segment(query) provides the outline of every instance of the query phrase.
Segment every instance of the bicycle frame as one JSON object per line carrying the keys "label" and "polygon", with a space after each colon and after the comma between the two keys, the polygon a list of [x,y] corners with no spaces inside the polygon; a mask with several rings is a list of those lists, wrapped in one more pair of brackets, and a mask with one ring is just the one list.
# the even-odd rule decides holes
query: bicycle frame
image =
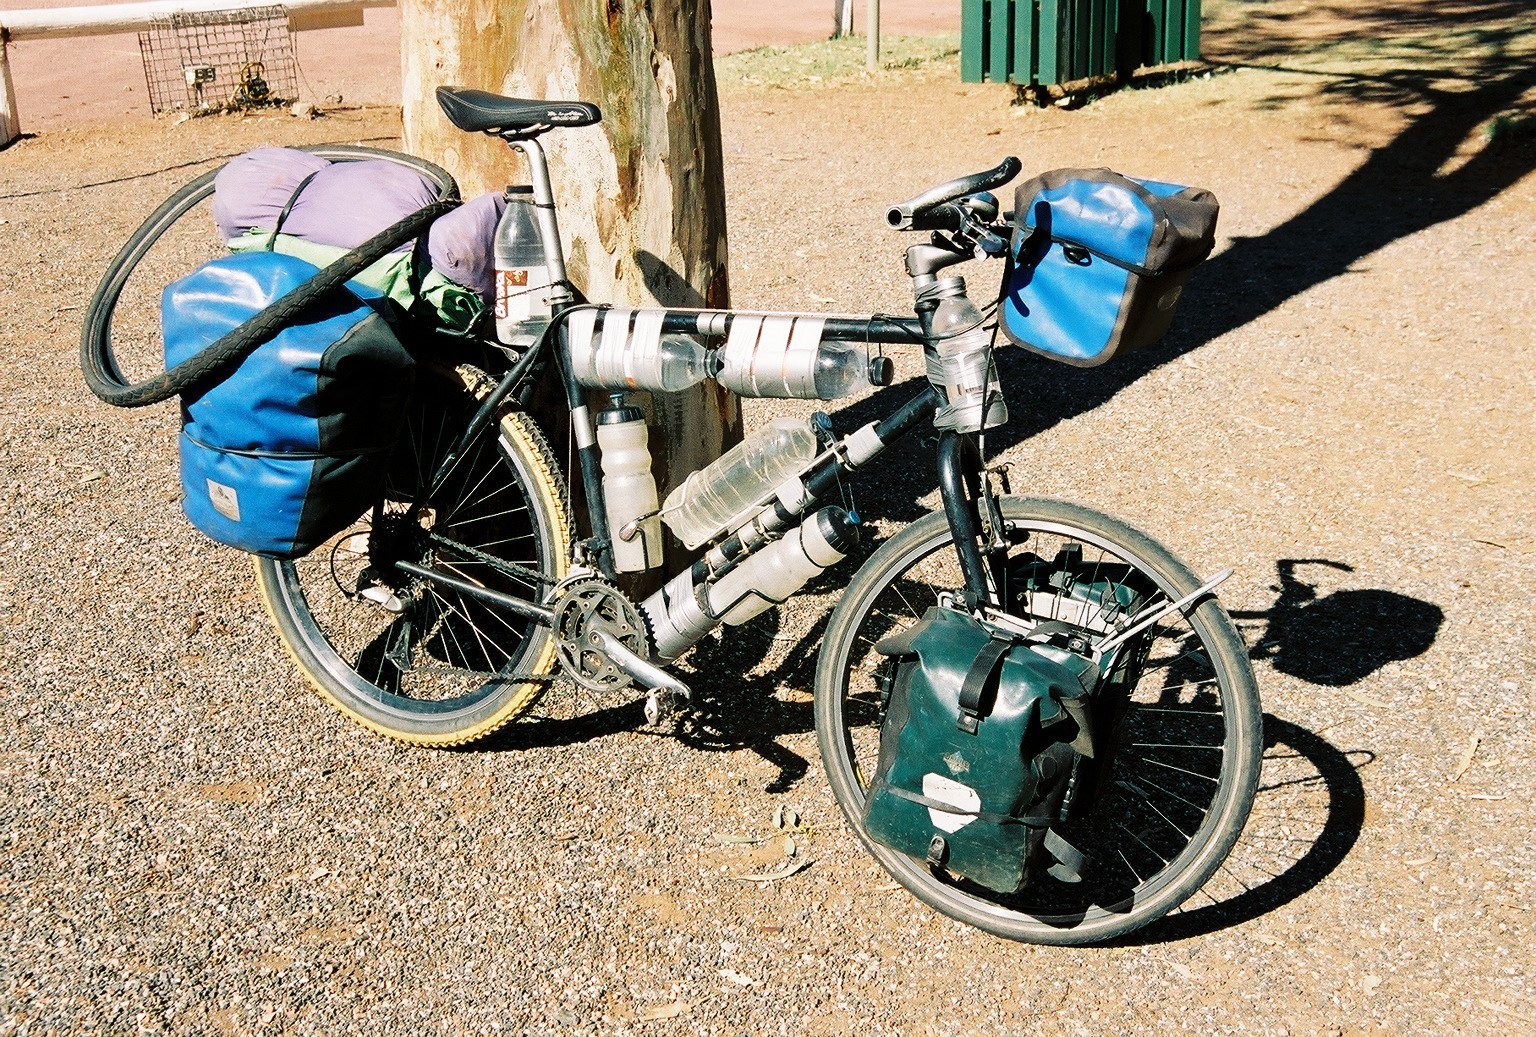
{"label": "bicycle frame", "polygon": [[[591,536],[576,545],[582,560],[610,579],[616,578],[610,545],[616,532],[608,527],[595,426],[581,386],[574,378],[568,345],[562,333],[573,315],[582,310],[606,311],[612,308],[578,301],[567,280],[555,202],[545,154],[535,138],[508,142],[525,156],[531,177],[537,225],[550,275],[552,319],[537,344],[517,358],[477,409],[458,443],[445,456],[433,478],[427,499],[439,488],[465,450],[492,425],[499,408],[527,385],[553,352],[565,392]],[[881,421],[871,422],[830,445],[799,479],[795,495],[776,494],[763,501],[726,538],[710,547],[691,569],[695,580],[715,579],[803,519],[836,490],[842,471],[854,472],[936,412],[941,400],[932,384]],[[981,459],[975,435],[944,430],[939,437],[938,462],[941,497],[954,534],[969,605],[998,604],[996,575],[989,571],[978,543]],[[918,302],[916,319],[877,316],[815,316],[823,321],[824,339],[890,345],[934,345],[930,318],[935,304]],[[761,314],[730,310],[669,308],[662,311],[661,332],[713,336],[726,335],[736,318]],[[455,580],[454,589],[547,623],[552,616],[547,608]],[[909,251],[908,270],[916,285],[932,282],[934,270],[960,260],[952,254],[938,255],[933,246],[919,245]],[[412,574],[446,583],[450,578],[413,565]]]}

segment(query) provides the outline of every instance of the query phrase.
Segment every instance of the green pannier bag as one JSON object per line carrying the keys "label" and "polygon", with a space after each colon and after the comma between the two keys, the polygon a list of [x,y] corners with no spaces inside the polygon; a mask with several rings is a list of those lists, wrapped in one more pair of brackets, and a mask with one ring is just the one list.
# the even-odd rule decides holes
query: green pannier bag
{"label": "green pannier bag", "polygon": [[1041,623],[1028,635],[985,624],[964,612],[935,605],[912,628],[881,641],[876,650],[890,658],[883,668],[882,690],[886,698],[878,764],[865,803],[863,825],[871,840],[1003,894],[1018,891],[1041,866],[1060,881],[1078,881],[1084,859],[1053,827],[1059,821],[1071,777],[1080,759],[1094,756],[1090,701],[1101,675],[1079,631],[1064,622]]}

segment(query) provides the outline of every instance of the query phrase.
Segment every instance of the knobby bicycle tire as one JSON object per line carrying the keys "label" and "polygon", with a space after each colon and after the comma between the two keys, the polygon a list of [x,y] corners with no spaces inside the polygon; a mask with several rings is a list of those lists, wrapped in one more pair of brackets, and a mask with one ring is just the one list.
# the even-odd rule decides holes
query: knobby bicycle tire
{"label": "knobby bicycle tire", "polygon": [[[350,719],[379,734],[410,744],[443,747],[462,745],[486,737],[529,709],[545,691],[557,657],[549,627],[502,612],[419,578],[398,577],[383,588],[404,604],[397,614],[357,593],[361,573],[387,553],[443,570],[456,577],[536,600],[566,572],[571,522],[565,486],[544,436],[525,413],[503,411],[496,434],[488,432],[461,457],[435,504],[402,528],[380,531],[426,481],[492,383],[477,371],[462,367],[450,375],[438,373],[419,396],[397,454],[384,504],[305,559],[291,561],[257,558],[257,585],[282,642],[323,699]],[[510,574],[445,544],[460,544],[513,564]]]}

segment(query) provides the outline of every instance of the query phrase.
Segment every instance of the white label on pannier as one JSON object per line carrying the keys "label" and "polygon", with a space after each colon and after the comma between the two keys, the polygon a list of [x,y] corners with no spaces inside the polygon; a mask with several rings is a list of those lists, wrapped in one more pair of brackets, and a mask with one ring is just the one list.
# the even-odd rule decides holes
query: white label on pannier
{"label": "white label on pannier", "polygon": [[[923,793],[926,797],[965,811],[978,812],[981,806],[979,794],[972,788],[945,776],[935,773],[927,773],[923,779]],[[929,808],[931,822],[935,828],[950,833],[957,831],[976,819],[972,816]]]}
{"label": "white label on pannier", "polygon": [[219,483],[211,479],[206,479],[211,504],[220,513],[235,522],[239,522],[241,518],[237,492],[233,487]]}

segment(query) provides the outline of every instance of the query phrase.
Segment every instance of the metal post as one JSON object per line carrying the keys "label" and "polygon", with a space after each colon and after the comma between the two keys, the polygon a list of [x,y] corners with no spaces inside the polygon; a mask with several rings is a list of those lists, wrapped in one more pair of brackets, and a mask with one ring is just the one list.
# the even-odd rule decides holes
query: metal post
{"label": "metal post", "polygon": [[833,0],[833,17],[834,23],[832,38],[836,39],[852,34],[853,28],[853,0]]}
{"label": "metal post", "polygon": [[878,71],[880,62],[879,55],[880,50],[879,41],[879,0],[866,0],[867,46],[866,67],[869,72]]}

